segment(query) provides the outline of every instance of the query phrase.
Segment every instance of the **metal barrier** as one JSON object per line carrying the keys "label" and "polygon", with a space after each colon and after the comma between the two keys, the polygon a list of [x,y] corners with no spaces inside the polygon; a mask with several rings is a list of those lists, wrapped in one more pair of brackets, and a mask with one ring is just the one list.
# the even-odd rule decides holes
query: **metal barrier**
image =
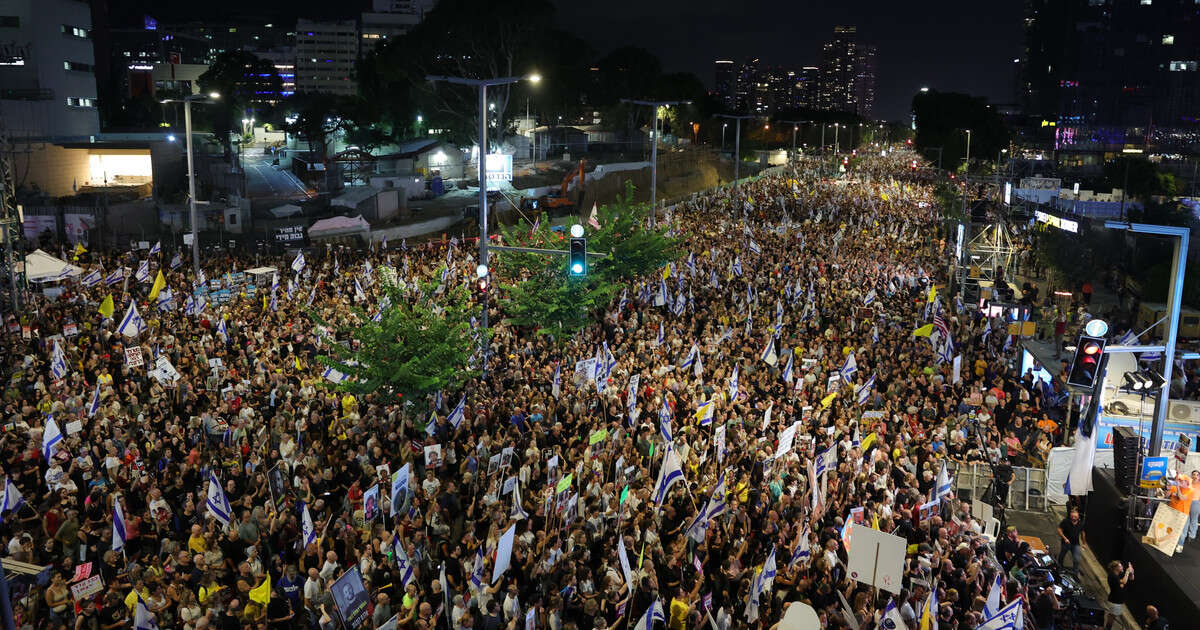
{"label": "metal barrier", "polygon": [[[1013,467],[1014,479],[1010,485],[1008,495],[1005,499],[1005,505],[1009,510],[1043,512],[1049,508],[1046,496],[1047,478],[1047,470],[1042,468]],[[961,466],[955,462],[947,460],[947,468],[954,477],[955,492],[961,500],[972,500],[981,498],[992,479],[992,471],[990,465],[977,463],[966,466]]]}

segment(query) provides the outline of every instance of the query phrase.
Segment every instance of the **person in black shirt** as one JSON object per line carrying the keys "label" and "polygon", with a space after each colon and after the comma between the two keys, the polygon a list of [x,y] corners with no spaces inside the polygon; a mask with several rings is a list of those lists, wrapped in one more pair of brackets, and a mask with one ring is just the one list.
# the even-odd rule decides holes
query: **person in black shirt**
{"label": "person in black shirt", "polygon": [[1085,536],[1080,515],[1077,509],[1071,509],[1069,515],[1059,523],[1057,531],[1060,538],[1060,550],[1057,560],[1060,566],[1065,569],[1064,561],[1069,551],[1073,561],[1073,570],[1077,575],[1080,567],[1081,551],[1082,546],[1085,542]]}
{"label": "person in black shirt", "polygon": [[1122,616],[1127,598],[1127,583],[1135,578],[1132,564],[1125,565],[1119,560],[1113,560],[1107,567],[1108,571],[1107,580],[1109,591],[1105,606],[1105,629],[1110,630],[1114,622]]}
{"label": "person in black shirt", "polygon": [[1169,630],[1169,622],[1163,617],[1161,617],[1156,607],[1149,604],[1146,608],[1146,620],[1144,626],[1146,630]]}
{"label": "person in black shirt", "polygon": [[1018,556],[1021,545],[1016,527],[1009,527],[1005,536],[996,543],[996,552],[998,559],[1004,567],[1006,572],[1012,568]]}
{"label": "person in black shirt", "polygon": [[272,594],[270,601],[267,607],[267,619],[271,628],[283,628],[294,627],[293,619],[294,615],[290,599],[278,588],[274,588]]}

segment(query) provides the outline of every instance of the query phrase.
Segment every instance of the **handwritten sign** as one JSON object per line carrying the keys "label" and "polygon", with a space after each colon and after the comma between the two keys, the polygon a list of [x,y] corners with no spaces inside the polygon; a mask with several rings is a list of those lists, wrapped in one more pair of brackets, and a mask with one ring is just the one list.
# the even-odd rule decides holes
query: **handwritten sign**
{"label": "handwritten sign", "polygon": [[101,576],[97,574],[90,577],[82,581],[71,585],[71,590],[73,598],[77,601],[82,600],[97,594],[103,590],[104,584]]}
{"label": "handwritten sign", "polygon": [[134,346],[125,349],[126,366],[131,367],[140,367],[144,365],[144,360],[142,355],[142,351],[140,347]]}

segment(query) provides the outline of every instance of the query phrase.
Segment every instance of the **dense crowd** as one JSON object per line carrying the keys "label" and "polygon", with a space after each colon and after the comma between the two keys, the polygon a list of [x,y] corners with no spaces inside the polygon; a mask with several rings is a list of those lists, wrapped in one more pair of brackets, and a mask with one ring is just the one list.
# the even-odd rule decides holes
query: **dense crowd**
{"label": "dense crowd", "polygon": [[[435,278],[448,259],[453,283],[474,278],[473,245],[457,239],[309,257],[299,273],[290,256],[274,259],[281,285],[269,306],[261,291],[220,305],[183,300],[194,278],[166,252],[149,256],[151,277],[161,268],[173,301],[149,300],[151,281],[69,282],[56,300],[37,297],[3,339],[5,508],[0,533],[6,560],[50,566],[46,583],[13,583],[18,628],[124,628],[152,616],[159,628],[334,628],[339,615],[329,588],[340,575],[357,566],[369,594],[368,627],[433,628],[629,628],[772,627],[793,601],[811,604],[825,628],[883,628],[886,616],[917,628],[923,615],[938,618],[942,630],[975,628],[995,606],[1020,599],[1024,615],[1051,615],[1053,594],[1027,587],[1024,551],[1011,531],[989,544],[982,521],[946,482],[957,466],[975,463],[1005,467],[1031,459],[1064,431],[1060,393],[1011,370],[1001,327],[936,292],[949,252],[930,187],[896,180],[912,156],[902,154],[866,161],[871,179],[794,179],[782,174],[703,194],[672,208],[667,219],[687,256],[633,287],[582,333],[562,343],[507,324],[493,299],[489,378],[439,395],[436,423],[411,408],[338,392],[316,359],[325,344],[351,341],[316,331],[310,308],[333,324],[354,323],[351,304],[377,305],[384,267],[402,279]],[[906,538],[901,583],[877,589],[847,573],[854,531],[877,529]],[[80,254],[85,272],[137,269],[147,254]],[[244,255],[205,260],[208,278],[254,266]],[[147,325],[135,338],[116,332],[132,300]],[[73,599],[77,574],[101,576],[100,592]],[[410,472],[398,505],[392,506],[392,474]],[[130,347],[140,347],[144,366],[126,364]],[[158,371],[157,358],[167,358],[179,378]],[[493,581],[493,569],[512,549],[508,568]],[[116,309],[109,318],[97,312],[110,294]],[[114,540],[114,512],[119,511],[124,542]],[[45,449],[51,423],[64,439]],[[58,347],[66,373],[53,376]]]}

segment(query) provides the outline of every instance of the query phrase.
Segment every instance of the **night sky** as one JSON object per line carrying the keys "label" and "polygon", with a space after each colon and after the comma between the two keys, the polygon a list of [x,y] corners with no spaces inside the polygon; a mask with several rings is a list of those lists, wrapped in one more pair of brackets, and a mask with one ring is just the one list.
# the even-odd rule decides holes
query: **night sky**
{"label": "night sky", "polygon": [[[1014,60],[1022,54],[1022,4],[1014,0],[975,1],[949,0],[841,0],[555,0],[559,25],[587,41],[599,55],[622,45],[642,46],[660,57],[665,71],[689,71],[712,87],[712,62],[719,57],[740,61],[749,56],[758,56],[764,64],[796,67],[819,64],[821,45],[831,37],[834,25],[855,25],[860,41],[877,45],[876,119],[907,120],[912,95],[923,85],[943,91],[962,91],[1000,103],[1013,102]],[[163,4],[154,0],[108,0],[116,22],[139,22],[144,12],[166,19],[174,6],[192,19],[203,18],[200,13],[229,17],[242,13],[313,18],[353,17],[370,7],[370,0],[331,3],[324,0],[294,0],[285,3],[248,0],[211,0],[202,6]]]}
{"label": "night sky", "polygon": [[921,0],[906,2],[875,0],[824,1],[608,0],[601,2],[554,0],[558,8],[558,21],[602,53],[624,43],[648,48],[662,59],[665,71],[691,71],[712,87],[712,60],[723,57],[739,62],[747,56],[758,56],[765,64],[797,67],[819,64],[821,44],[830,39],[834,25],[855,25],[861,42],[877,45],[876,118],[891,120],[907,119],[912,95],[923,85],[943,91],[962,91],[1000,103],[1012,103],[1015,66],[1013,59],[1020,57],[1023,44],[1021,3],[1011,0],[968,2],[945,0]]}

